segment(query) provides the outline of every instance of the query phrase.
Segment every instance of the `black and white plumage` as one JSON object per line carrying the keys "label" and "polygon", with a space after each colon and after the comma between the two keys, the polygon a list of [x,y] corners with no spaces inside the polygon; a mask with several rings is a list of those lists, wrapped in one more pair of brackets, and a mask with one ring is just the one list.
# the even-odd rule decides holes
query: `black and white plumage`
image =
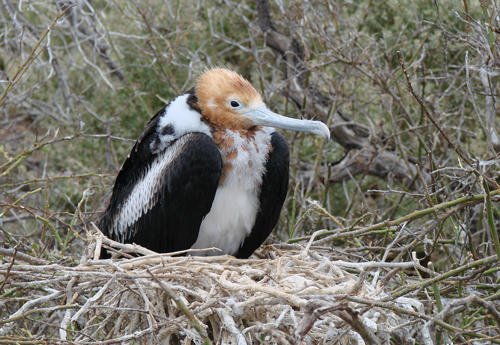
{"label": "black and white plumage", "polygon": [[116,179],[111,198],[100,224],[100,229],[112,239],[126,243],[136,243],[158,252],[169,252],[190,249],[219,248],[220,251],[194,251],[199,255],[230,254],[240,258],[248,258],[268,236],[277,222],[288,188],[289,153],[286,141],[273,127],[312,132],[328,137],[328,128],[320,122],[287,118],[273,113],[266,108],[256,90],[244,79],[236,73],[222,69],[215,69],[206,72],[201,76],[195,89],[178,97],[153,117],[131,151]]}

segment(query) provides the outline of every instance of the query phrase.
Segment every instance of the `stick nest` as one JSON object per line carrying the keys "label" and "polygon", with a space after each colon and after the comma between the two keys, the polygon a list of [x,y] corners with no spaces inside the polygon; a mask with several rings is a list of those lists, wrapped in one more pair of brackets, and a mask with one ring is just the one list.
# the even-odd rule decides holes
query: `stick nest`
{"label": "stick nest", "polygon": [[[52,264],[11,249],[10,258],[1,267],[4,274],[3,295],[20,296],[2,304],[1,339],[20,340],[28,329],[33,339],[64,343],[93,344],[128,343],[139,344],[257,344],[263,342],[285,344],[317,344],[332,343],[349,344],[378,343],[389,338],[410,339],[417,333],[412,322],[390,310],[374,305],[370,301],[382,300],[386,295],[383,290],[364,280],[365,274],[353,274],[339,261],[332,261],[331,250],[297,246],[270,246],[262,248],[259,255],[267,258],[241,260],[228,256],[197,257],[193,256],[171,256],[167,254],[151,254],[143,256],[131,256],[130,254],[144,254],[146,250],[138,246],[119,244],[99,235],[93,235],[86,252],[78,264],[67,260]],[[121,259],[93,260],[98,255],[101,245],[119,252]],[[419,309],[420,302],[407,298],[400,298],[391,302],[396,308]]]}

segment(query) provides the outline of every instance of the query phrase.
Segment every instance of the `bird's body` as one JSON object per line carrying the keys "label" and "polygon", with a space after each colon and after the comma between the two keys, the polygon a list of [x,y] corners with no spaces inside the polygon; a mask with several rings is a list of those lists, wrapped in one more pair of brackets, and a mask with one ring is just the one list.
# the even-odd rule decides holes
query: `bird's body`
{"label": "bird's body", "polygon": [[[203,255],[228,254],[243,258],[248,257],[268,236],[277,222],[287,192],[289,154],[286,142],[280,134],[268,126],[269,118],[259,119],[272,113],[265,108],[259,95],[247,81],[234,72],[222,69],[207,71],[201,76],[196,89],[178,97],[151,119],[143,133],[134,146],[117,177],[109,205],[100,223],[101,230],[112,239],[127,243],[134,242],[157,252],[168,252],[189,249],[201,249],[192,254]],[[309,126],[306,130],[327,136],[326,131],[315,121],[306,121]],[[297,120],[291,119],[289,126],[297,126]],[[218,248],[219,250],[200,250],[206,248]]]}

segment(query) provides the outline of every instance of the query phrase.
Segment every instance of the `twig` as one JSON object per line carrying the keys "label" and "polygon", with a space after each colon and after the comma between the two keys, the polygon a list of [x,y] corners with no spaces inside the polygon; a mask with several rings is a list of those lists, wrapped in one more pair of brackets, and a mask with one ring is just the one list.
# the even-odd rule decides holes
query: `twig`
{"label": "twig", "polygon": [[21,244],[21,242],[18,242],[14,248],[12,250],[11,261],[9,266],[8,267],[1,284],[0,287],[0,295],[3,291],[3,289],[9,277],[9,274],[16,259],[17,250],[18,248]]}
{"label": "twig", "polygon": [[494,180],[488,177],[481,174],[477,171],[474,163],[468,158],[464,155],[460,148],[455,145],[448,137],[437,123],[420,97],[414,91],[408,74],[405,66],[401,51],[398,50],[397,53],[400,65],[405,76],[407,82],[407,86],[409,90],[412,95],[417,101],[423,109],[424,113],[429,120],[439,132],[443,138],[453,149],[460,157],[464,161],[479,175],[482,175],[485,180],[486,180],[494,186],[495,186],[495,189],[500,189],[500,185]]}
{"label": "twig", "polygon": [[56,25],[57,21],[65,15],[74,5],[70,5],[57,15],[49,26],[42,35],[35,45],[27,59],[25,60],[17,70],[14,75],[10,78],[8,83],[2,94],[0,96],[0,107],[2,106],[8,93],[13,86],[19,81],[31,65],[34,60],[39,53],[37,50],[42,42],[47,36],[51,29]]}
{"label": "twig", "polygon": [[483,180],[483,185],[485,198],[484,200],[485,204],[486,214],[488,226],[494,246],[496,251],[498,262],[500,265],[500,242],[493,214],[493,207],[491,201],[491,197],[489,187],[487,183]]}
{"label": "twig", "polygon": [[[328,231],[319,233],[314,237],[318,238],[328,237],[324,240],[328,241],[332,239],[337,239],[363,235],[377,230],[386,229],[400,224],[404,222],[408,222],[436,212],[448,208],[461,204],[472,203],[476,203],[484,200],[485,197],[484,193],[472,196],[466,196],[450,201],[441,203],[425,209],[414,211],[404,216],[398,218],[394,220],[381,222],[361,229],[343,232],[335,231]],[[310,236],[290,239],[287,243],[294,243],[305,240],[309,240]],[[490,197],[497,195],[500,195],[500,189],[495,190],[490,192]]]}
{"label": "twig", "polygon": [[482,259],[471,262],[454,269],[430,279],[425,280],[421,282],[410,284],[407,286],[401,287],[393,291],[390,296],[383,299],[385,301],[397,298],[415,290],[425,287],[437,282],[441,281],[465,271],[471,268],[478,267],[496,261],[496,254]]}
{"label": "twig", "polygon": [[177,298],[174,292],[160,280],[148,269],[145,269],[148,273],[153,279],[167,294],[175,303],[181,312],[189,319],[193,326],[203,339],[205,344],[213,344],[208,337],[206,330],[202,327],[197,319],[194,315],[182,301],[181,299]]}

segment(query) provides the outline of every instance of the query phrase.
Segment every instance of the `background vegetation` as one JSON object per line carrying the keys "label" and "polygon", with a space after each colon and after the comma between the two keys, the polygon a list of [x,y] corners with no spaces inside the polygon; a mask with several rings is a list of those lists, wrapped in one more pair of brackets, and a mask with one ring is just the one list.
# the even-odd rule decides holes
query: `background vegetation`
{"label": "background vegetation", "polygon": [[[389,295],[418,297],[433,322],[431,343],[499,343],[500,253],[499,165],[500,9],[494,1],[339,1],[321,0],[264,2],[219,0],[179,1],[26,1],[4,0],[0,3],[0,239],[1,243],[0,324],[6,324],[34,291],[25,289],[10,272],[24,256],[71,266],[78,264],[87,244],[89,230],[105,207],[117,171],[148,119],[166,102],[191,87],[206,67],[223,66],[239,71],[257,87],[272,110],[293,117],[318,118],[328,123],[335,138],[328,143],[309,135],[286,133],[291,149],[290,189],[280,221],[268,244],[311,244],[311,248],[328,249],[332,260],[381,263],[372,267],[366,281],[381,285]],[[56,326],[36,335],[30,320],[0,334],[0,343],[37,341],[60,333]],[[411,262],[419,259],[419,267],[383,267],[382,263]],[[358,274],[363,269],[351,267],[349,272]],[[456,328],[448,328],[436,321],[442,321]],[[257,256],[273,255],[263,250]],[[422,337],[417,343],[430,343]]]}

